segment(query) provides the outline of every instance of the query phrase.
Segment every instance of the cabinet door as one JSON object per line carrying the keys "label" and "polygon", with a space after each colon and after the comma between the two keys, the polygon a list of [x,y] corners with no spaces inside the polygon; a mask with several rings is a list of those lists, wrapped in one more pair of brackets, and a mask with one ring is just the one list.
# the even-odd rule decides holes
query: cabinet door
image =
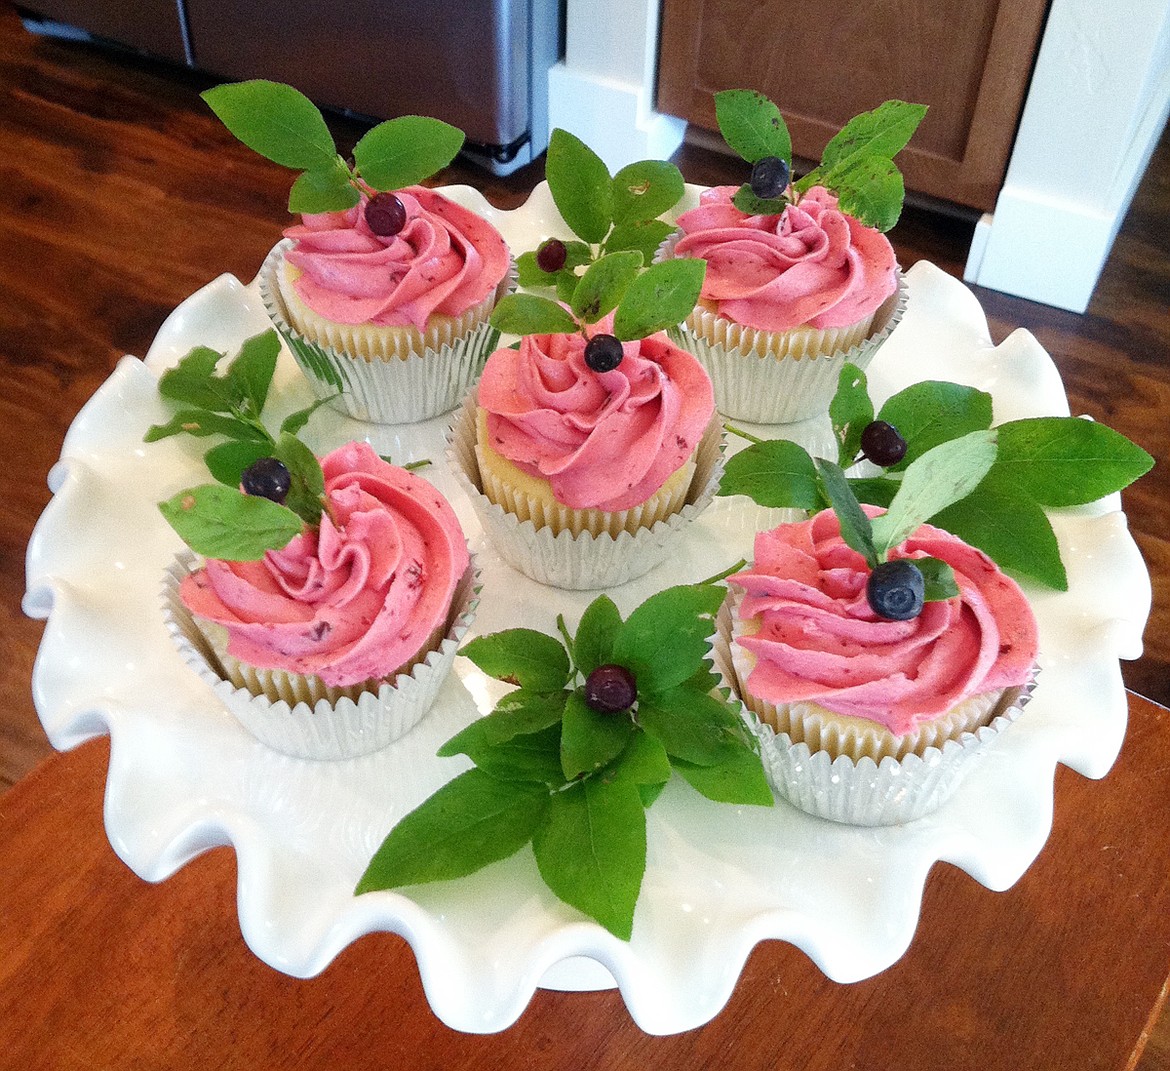
{"label": "cabinet door", "polygon": [[745,0],[663,0],[657,108],[708,129],[717,130],[712,93],[727,88],[757,88],[780,106],[792,133],[796,154],[817,161],[827,141],[849,118],[890,98],[926,103],[931,109],[912,141],[897,159],[909,189],[983,210],[992,209],[1005,171],[1048,0]]}

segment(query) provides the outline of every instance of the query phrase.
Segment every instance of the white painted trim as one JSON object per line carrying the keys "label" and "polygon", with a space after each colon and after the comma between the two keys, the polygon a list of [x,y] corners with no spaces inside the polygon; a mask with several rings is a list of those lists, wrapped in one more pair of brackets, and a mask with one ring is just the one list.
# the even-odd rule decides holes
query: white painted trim
{"label": "white painted trim", "polygon": [[1170,110],[1170,0],[1130,0],[1122,10],[1103,18],[1100,0],[1053,0],[1007,173],[994,211],[979,222],[965,271],[966,281],[1077,312],[1084,311]]}

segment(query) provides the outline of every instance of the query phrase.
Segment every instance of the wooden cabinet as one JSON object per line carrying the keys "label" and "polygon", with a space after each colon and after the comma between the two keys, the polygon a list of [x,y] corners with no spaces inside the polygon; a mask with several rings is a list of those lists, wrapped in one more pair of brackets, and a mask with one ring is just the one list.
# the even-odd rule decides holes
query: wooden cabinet
{"label": "wooden cabinet", "polygon": [[852,116],[894,97],[928,104],[931,109],[912,141],[897,159],[909,189],[982,210],[992,209],[1004,174],[1049,0],[786,0],[663,0],[657,108],[711,130],[717,130],[712,93],[725,88],[758,88],[780,106],[789,125],[797,155],[817,161],[827,140]]}

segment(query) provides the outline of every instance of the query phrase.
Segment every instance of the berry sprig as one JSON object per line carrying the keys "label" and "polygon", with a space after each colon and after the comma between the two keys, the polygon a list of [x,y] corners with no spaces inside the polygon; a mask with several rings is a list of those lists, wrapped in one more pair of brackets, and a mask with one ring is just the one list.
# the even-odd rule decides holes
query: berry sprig
{"label": "berry sprig", "polygon": [[288,207],[293,214],[344,211],[358,204],[363,193],[378,191],[367,204],[366,219],[375,235],[392,236],[405,224],[405,208],[391,192],[423,182],[452,162],[462,146],[465,134],[449,124],[429,117],[408,115],[382,122],[368,130],[354,146],[352,165],[337,152],[335,142],[319,109],[300,91],[281,83],[258,79],[213,87],[200,94],[230,132],[251,149],[282,166],[301,172],[291,188]]}
{"label": "berry sprig", "polygon": [[[746,494],[762,506],[816,510],[838,504],[821,478],[826,470],[840,475],[833,485],[839,495],[889,510],[873,522],[876,547],[893,546],[914,516],[944,529],[984,551],[1006,572],[1062,591],[1068,588],[1067,576],[1046,508],[1083,505],[1126,487],[1153,466],[1152,456],[1106,425],[1075,417],[1034,417],[993,425],[992,396],[975,388],[942,381],[921,381],[890,397],[875,414],[864,372],[846,363],[829,410],[837,445],[837,460],[814,459],[798,445],[786,440],[763,441],[751,435],[752,445],[727,461],[719,495]],[[994,442],[990,462],[976,481],[967,446],[989,436]],[[877,475],[844,475],[863,459],[884,469]]]}
{"label": "berry sprig", "polygon": [[704,796],[716,802],[768,806],[773,802],[753,737],[725,692],[718,691],[709,656],[715,616],[725,596],[724,587],[712,581],[664,589],[639,606],[624,620],[609,596],[598,596],[583,613],[574,637],[558,617],[561,639],[521,627],[478,638],[461,650],[487,675],[516,686],[487,717],[480,718],[442,746],[439,756],[466,755],[475,763],[397,823],[374,856],[355,890],[360,893],[459,878],[512,855],[530,842],[541,877],[557,897],[591,917],[619,938],[629,940],[646,862],[646,813],[675,771]]}
{"label": "berry sprig", "polygon": [[659,218],[674,207],[684,195],[685,183],[679,169],[667,161],[645,160],[625,166],[612,176],[602,159],[577,137],[559,128],[552,132],[546,158],[546,178],[557,209],[578,240],[547,239],[534,251],[523,253],[517,259],[519,286],[530,289],[554,288],[560,300],[570,304],[582,271],[602,258],[615,253],[639,254],[641,264],[649,265],[658,247],[673,232],[673,225]]}
{"label": "berry sprig", "polygon": [[[576,281],[566,305],[535,294],[516,293],[502,298],[489,320],[500,333],[519,335],[550,334],[571,334],[579,331],[587,337],[585,360],[594,371],[603,372],[615,369],[622,359],[621,342],[636,340],[680,323],[692,311],[699,296],[706,269],[705,262],[694,257],[658,263],[643,271],[641,254],[635,251],[609,253],[591,264]],[[613,334],[600,333],[590,336],[586,328],[613,312]]]}
{"label": "berry sprig", "polygon": [[869,226],[888,232],[898,221],[904,197],[904,181],[892,159],[908,142],[927,111],[927,106],[892,100],[854,118],[826,145],[820,165],[792,184],[792,146],[790,134],[778,107],[757,91],[731,90],[715,93],[716,121],[727,144],[752,166],[751,177],[733,197],[733,205],[749,215],[773,215],[781,213],[803,193],[817,184],[828,188],[837,196],[841,210]]}
{"label": "berry sprig", "polygon": [[261,421],[280,350],[279,336],[271,329],[246,340],[222,373],[216,371],[226,355],[206,347],[195,347],[159,380],[159,394],[180,406],[170,421],[150,427],[143,440],[152,443],[181,433],[199,437],[218,436],[223,440],[204,453],[204,460],[217,483],[187,488],[159,505],[163,515],[192,550],[207,557],[238,561],[259,559],[267,549],[281,549],[307,525],[317,525],[327,507],[323,472],[313,452],[296,437],[325,398],[284,418],[275,437]]}

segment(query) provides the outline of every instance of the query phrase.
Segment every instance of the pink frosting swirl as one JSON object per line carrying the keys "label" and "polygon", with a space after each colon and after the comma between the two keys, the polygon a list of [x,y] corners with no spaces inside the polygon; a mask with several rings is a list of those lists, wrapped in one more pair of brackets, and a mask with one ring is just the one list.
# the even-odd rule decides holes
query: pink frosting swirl
{"label": "pink frosting swirl", "polygon": [[500,284],[509,268],[509,253],[503,238],[487,220],[433,191],[419,186],[397,191],[408,218],[400,233],[389,237],[376,236],[366,224],[364,212],[367,197],[348,211],[302,216],[302,224],[285,229],[284,236],[295,240],[295,247],[286,253],[286,260],[303,272],[293,283],[299,296],[314,312],[336,323],[415,327],[424,331],[432,313],[457,317],[488,297]]}
{"label": "pink frosting swirl", "polygon": [[675,246],[675,256],[701,258],[708,263],[700,298],[712,302],[720,315],[742,325],[768,331],[782,331],[804,325],[819,329],[846,327],[871,316],[897,287],[896,258],[887,237],[840,211],[836,197],[823,187],[813,187],[779,215],[749,216],[730,203],[738,187],[725,186],[704,191],[699,206],[681,215],[677,222],[683,234]]}
{"label": "pink frosting swirl", "polygon": [[[518,350],[503,348],[489,356],[478,390],[478,404],[486,411],[490,446],[527,473],[548,480],[555,498],[569,508],[619,511],[644,503],[690,458],[714,412],[713,390],[708,375],[694,357],[674,345],[661,333],[622,345],[623,357],[616,370],[596,373],[584,361],[585,338],[579,334],[525,336]],[[612,316],[593,326],[592,333],[612,331]]]}
{"label": "pink frosting swirl", "polygon": [[864,591],[869,572],[861,555],[844,544],[836,514],[825,510],[806,522],[784,525],[756,536],[754,565],[728,579],[745,591],[738,611],[741,620],[758,620],[760,630],[736,639],[757,661],[745,685],[751,694],[772,704],[812,701],[836,713],[870,719],[901,735],[971,696],[1024,683],[1037,654],[1035,616],[1018,586],[983,553],[944,531],[925,524],[893,552],[892,557],[936,557],[951,564],[961,594],[945,601],[927,603],[919,617],[903,622],[884,620],[871,611]]}
{"label": "pink frosting swirl", "polygon": [[466,543],[452,507],[427,480],[382,461],[367,443],[348,443],[321,459],[332,517],[323,515],[319,530],[307,528],[280,551],[268,551],[262,560],[253,562],[210,561],[183,580],[179,594],[193,615],[226,626],[229,636],[228,654],[252,666],[320,677],[328,685],[341,687],[385,677],[418,654],[432,632],[446,620],[454,590],[470,563]]}

